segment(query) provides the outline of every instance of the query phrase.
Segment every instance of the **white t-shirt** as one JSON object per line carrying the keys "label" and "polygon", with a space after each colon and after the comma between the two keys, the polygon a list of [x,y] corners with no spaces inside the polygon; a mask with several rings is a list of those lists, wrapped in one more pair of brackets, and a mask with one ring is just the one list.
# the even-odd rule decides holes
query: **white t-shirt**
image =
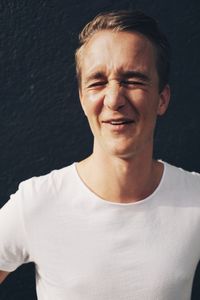
{"label": "white t-shirt", "polygon": [[34,177],[21,183],[18,190],[0,211],[0,270],[12,271],[22,264],[28,262],[34,262],[36,267],[36,274],[37,294],[39,300],[184,300],[189,300],[191,296],[192,283],[196,267],[200,259],[200,175],[187,172],[165,163],[162,180],[154,193],[144,200],[134,203],[121,204],[103,200],[88,189],[77,175],[75,164],[52,172],[40,177]]}

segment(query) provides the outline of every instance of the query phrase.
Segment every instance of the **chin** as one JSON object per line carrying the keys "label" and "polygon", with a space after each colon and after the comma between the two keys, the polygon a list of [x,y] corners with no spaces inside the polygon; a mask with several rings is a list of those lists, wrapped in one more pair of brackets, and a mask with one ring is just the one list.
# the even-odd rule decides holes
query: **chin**
{"label": "chin", "polygon": [[137,151],[136,150],[133,146],[131,147],[118,147],[114,146],[116,147],[107,147],[106,151],[109,155],[123,159],[128,159],[132,158]]}

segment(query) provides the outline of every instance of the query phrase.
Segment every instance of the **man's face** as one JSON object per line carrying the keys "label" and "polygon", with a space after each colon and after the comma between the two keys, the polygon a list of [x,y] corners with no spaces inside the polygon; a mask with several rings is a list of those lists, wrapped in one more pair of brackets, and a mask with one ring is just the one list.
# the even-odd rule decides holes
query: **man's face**
{"label": "man's face", "polygon": [[168,86],[159,94],[159,81],[156,66],[156,55],[154,47],[148,39],[139,33],[121,32],[113,32],[106,30],[97,33],[91,38],[83,50],[81,57],[81,77],[80,98],[83,109],[87,117],[94,136],[94,142],[95,148],[108,154],[124,158],[129,158],[141,152],[152,148],[153,142],[153,134],[156,121],[157,115],[161,115],[166,111],[169,99],[169,90]]}

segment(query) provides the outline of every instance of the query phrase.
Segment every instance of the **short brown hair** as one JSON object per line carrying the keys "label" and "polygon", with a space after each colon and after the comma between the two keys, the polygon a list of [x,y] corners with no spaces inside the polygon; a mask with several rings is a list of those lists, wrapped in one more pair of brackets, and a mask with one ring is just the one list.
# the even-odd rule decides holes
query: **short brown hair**
{"label": "short brown hair", "polygon": [[78,82],[80,87],[81,81],[81,65],[80,61],[81,51],[93,35],[98,32],[102,30],[111,30],[114,32],[120,31],[137,32],[141,33],[151,41],[155,48],[157,53],[157,58],[156,65],[159,78],[159,89],[161,92],[169,80],[170,58],[170,46],[166,36],[162,33],[158,27],[158,23],[152,18],[146,15],[142,12],[137,10],[121,10],[119,11],[104,12],[99,14],[85,26],[79,35],[79,46],[76,51],[75,54],[76,70]]}

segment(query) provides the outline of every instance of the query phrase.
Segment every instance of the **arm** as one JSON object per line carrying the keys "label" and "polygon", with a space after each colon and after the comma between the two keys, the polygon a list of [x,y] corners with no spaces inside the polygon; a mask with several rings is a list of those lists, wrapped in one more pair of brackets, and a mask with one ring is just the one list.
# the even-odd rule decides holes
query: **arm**
{"label": "arm", "polygon": [[[24,216],[29,220],[29,214],[23,212],[29,210],[30,202],[32,205],[32,181],[27,179],[27,182],[20,183],[18,189],[15,194],[12,194],[9,199],[6,203],[0,210],[0,284],[4,281],[8,274],[12,272],[22,265],[22,264],[30,262],[28,244],[27,240],[29,236],[26,232],[26,228],[27,228]],[[27,206],[25,199],[29,201],[29,205]]]}
{"label": "arm", "polygon": [[3,271],[0,270],[0,285],[9,274],[9,272]]}

